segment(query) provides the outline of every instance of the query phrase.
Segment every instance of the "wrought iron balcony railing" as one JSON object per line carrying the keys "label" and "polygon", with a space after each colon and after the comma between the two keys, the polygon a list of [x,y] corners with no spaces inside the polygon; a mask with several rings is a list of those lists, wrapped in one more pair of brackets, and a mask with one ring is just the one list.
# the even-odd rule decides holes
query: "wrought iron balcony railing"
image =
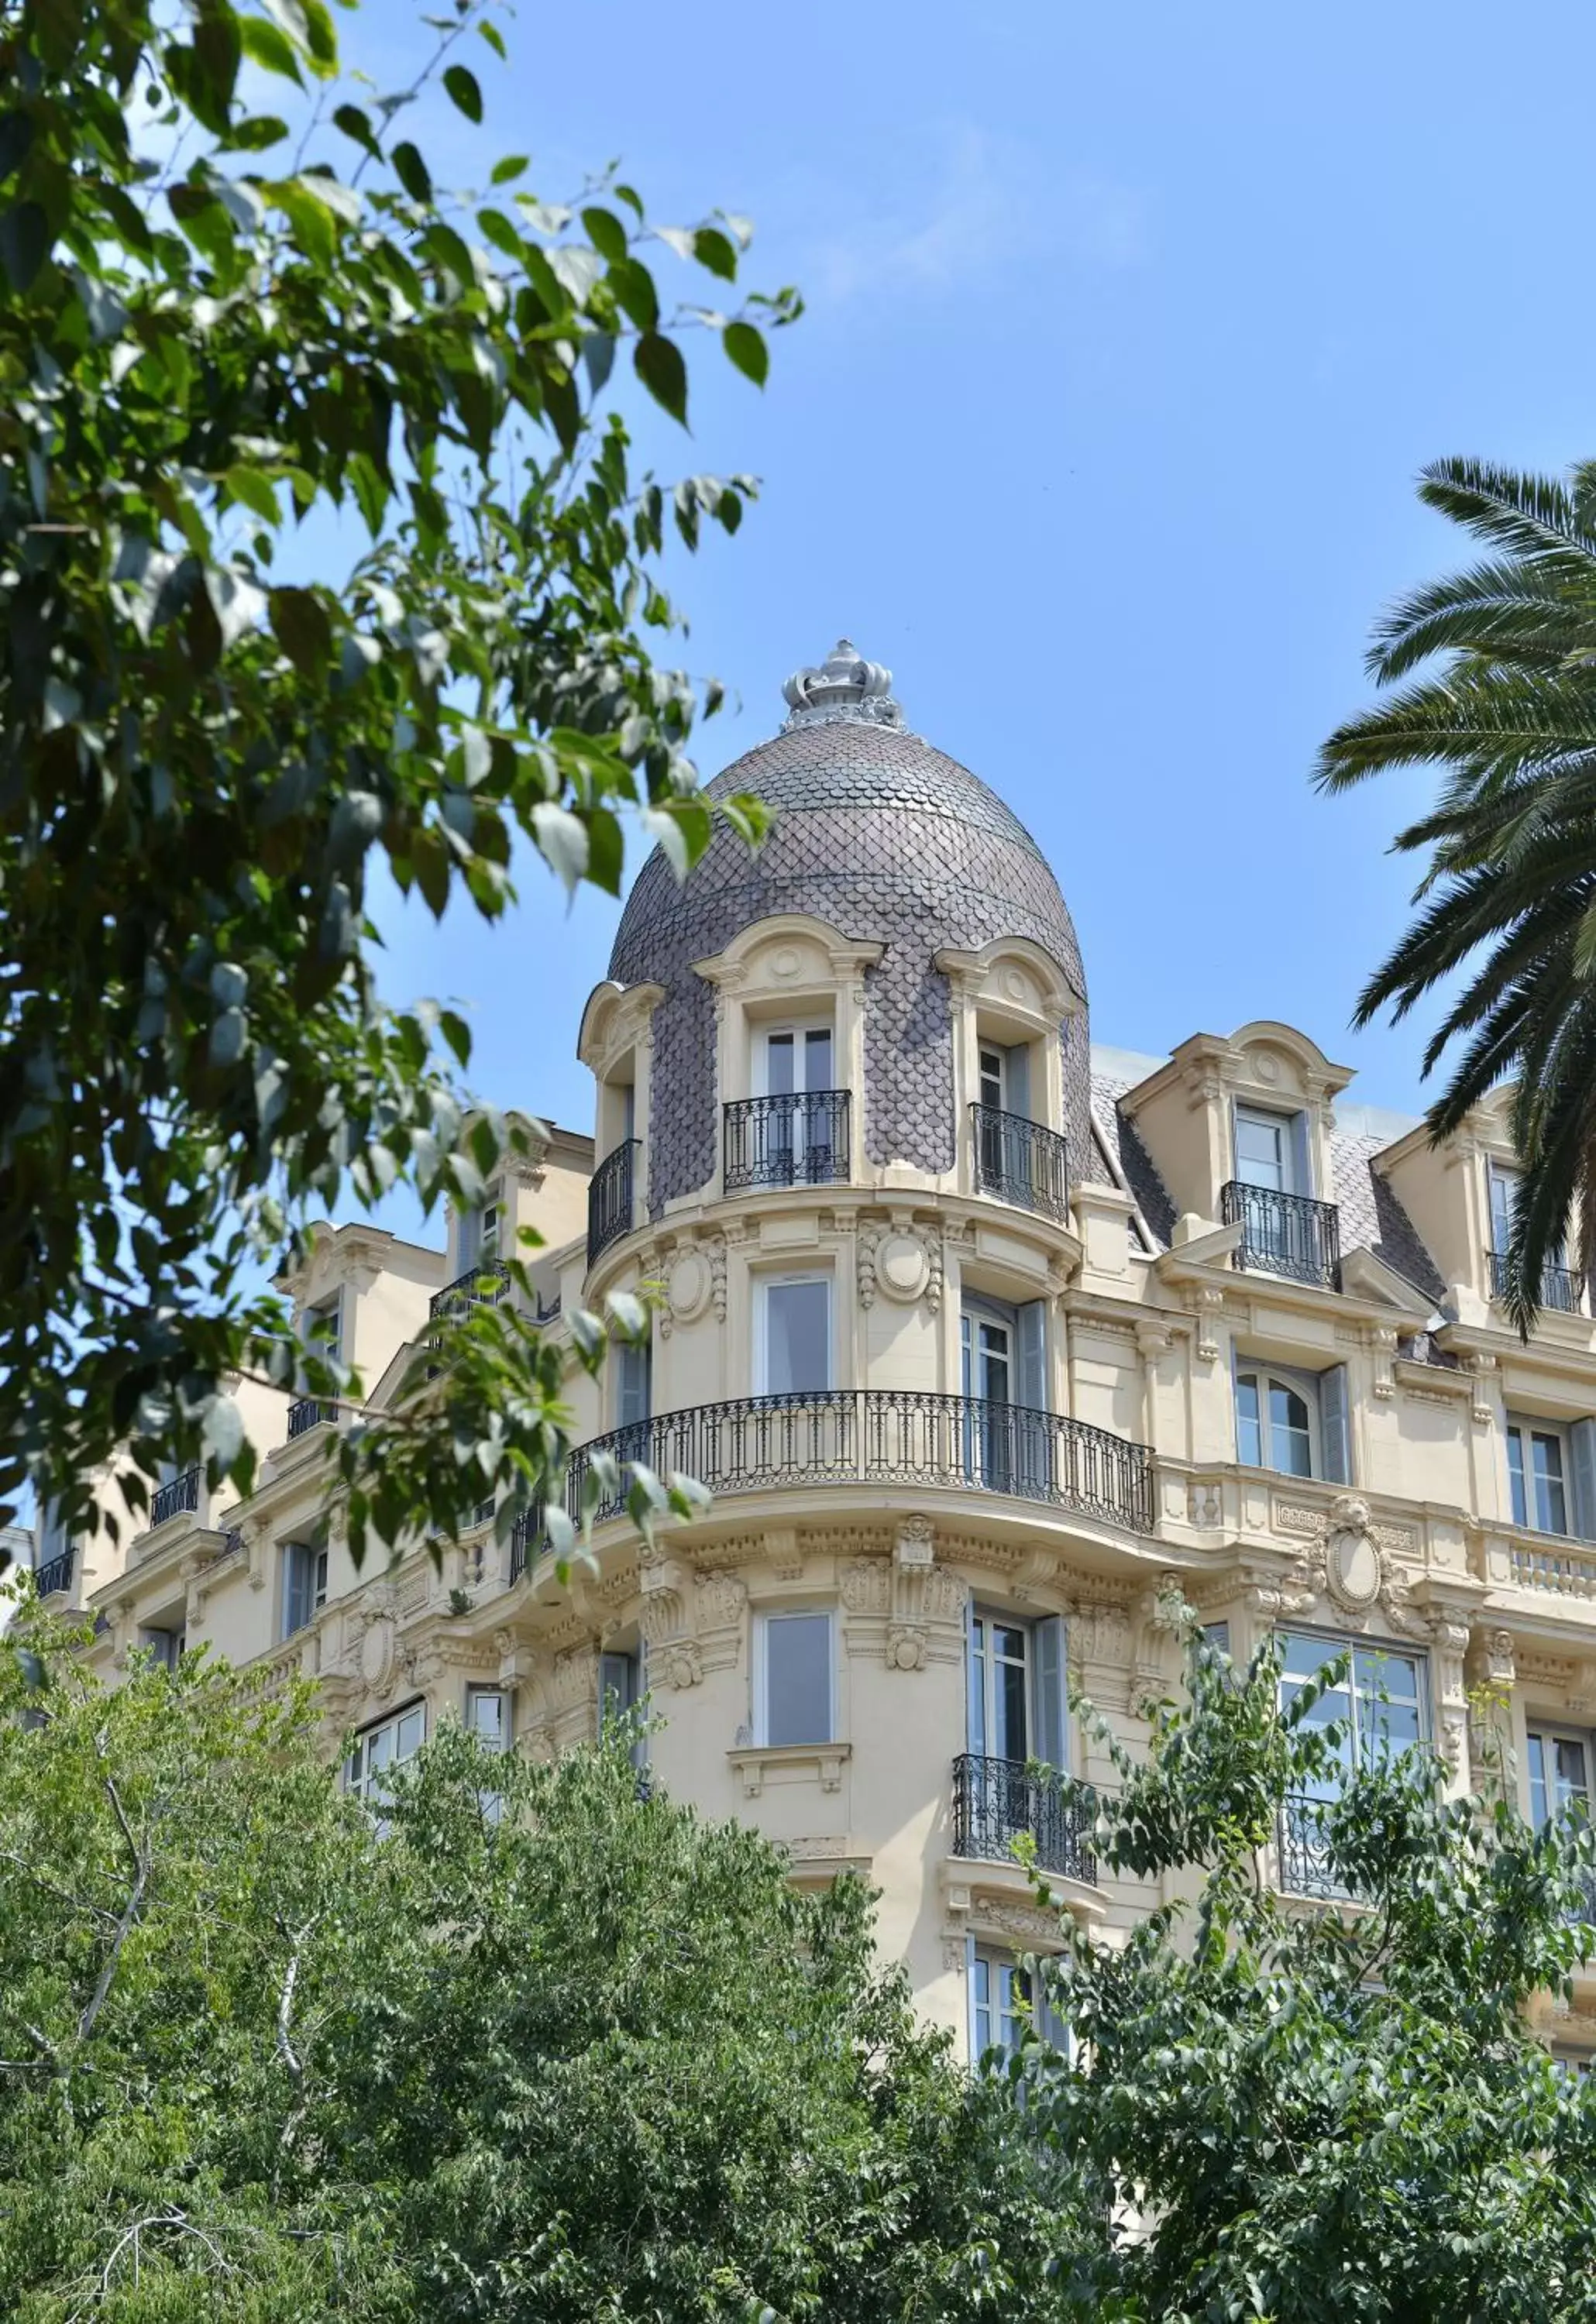
{"label": "wrought iron balcony railing", "polygon": [[512,1585],[521,1579],[542,1545],[545,1530],[544,1510],[541,1503],[515,1518],[512,1532],[509,1578]]}
{"label": "wrought iron balcony railing", "polygon": [[1340,1288],[1339,1212],[1334,1204],[1232,1180],[1221,1189],[1222,1222],[1241,1224],[1244,1234],[1232,1257],[1238,1268],[1272,1273],[1305,1283]]}
{"label": "wrought iron balcony railing", "polygon": [[1354,1892],[1332,1862],[1324,1826],[1331,1803],[1306,1795],[1291,1794],[1283,1801],[1278,1822],[1278,1886],[1283,1893],[1299,1896],[1345,1901]]}
{"label": "wrought iron balcony railing", "polygon": [[1090,1845],[1091,1818],[1080,1802],[1066,1803],[1056,1782],[1031,1776],[1025,1762],[964,1753],[954,1760],[954,1853],[960,1857],[1001,1861],[1011,1858],[1011,1842],[1023,1833],[1033,1833],[1040,1868],[1090,1885],[1096,1880],[1095,1859]]}
{"label": "wrought iron balcony railing", "polygon": [[430,1296],[429,1316],[433,1319],[453,1315],[475,1304],[494,1304],[502,1297],[509,1278],[508,1263],[495,1258],[480,1260],[439,1291]]}
{"label": "wrought iron balcony railing", "polygon": [[919,1391],[843,1389],[741,1398],[659,1415],[593,1441],[572,1452],[565,1480],[567,1511],[579,1522],[587,1473],[595,1455],[607,1454],[621,1469],[617,1488],[596,1506],[599,1521],[622,1513],[628,1487],[624,1464],[640,1461],[661,1476],[687,1475],[718,1495],[828,1481],[968,1488],[1077,1511],[1141,1534],[1155,1525],[1154,1480],[1149,1449],[1075,1420],[1026,1407]]}
{"label": "wrought iron balcony railing", "polygon": [[159,1489],[153,1498],[151,1509],[151,1527],[158,1527],[180,1513],[195,1513],[198,1507],[200,1471],[197,1463]]}
{"label": "wrought iron balcony railing", "polygon": [[300,1398],[291,1405],[288,1415],[287,1428],[289,1441],[293,1441],[323,1422],[333,1422],[337,1410],[333,1404],[308,1397]]}
{"label": "wrought iron balcony railing", "polygon": [[587,1263],[590,1268],[608,1245],[630,1231],[634,1222],[634,1192],[635,1159],[641,1149],[641,1140],[628,1138],[616,1147],[595,1169],[588,1186]]}
{"label": "wrought iron balcony railing", "polygon": [[[1571,1314],[1582,1313],[1586,1286],[1584,1272],[1548,1264],[1542,1270],[1540,1305],[1545,1310]],[[1499,1300],[1505,1296],[1507,1282],[1507,1254],[1491,1249],[1487,1254],[1492,1298]]]}
{"label": "wrought iron balcony railing", "polygon": [[1029,1119],[981,1104],[971,1105],[976,1189],[1061,1222],[1067,1222],[1069,1185],[1066,1141],[1060,1134]]}
{"label": "wrought iron balcony railing", "polygon": [[74,1545],[35,1569],[34,1581],[40,1597],[69,1593],[71,1588],[74,1561],[77,1552]]}
{"label": "wrought iron balcony railing", "polygon": [[850,1093],[846,1090],[822,1090],[781,1094],[729,1102],[724,1108],[724,1185],[727,1194],[742,1189],[846,1182],[850,1176]]}

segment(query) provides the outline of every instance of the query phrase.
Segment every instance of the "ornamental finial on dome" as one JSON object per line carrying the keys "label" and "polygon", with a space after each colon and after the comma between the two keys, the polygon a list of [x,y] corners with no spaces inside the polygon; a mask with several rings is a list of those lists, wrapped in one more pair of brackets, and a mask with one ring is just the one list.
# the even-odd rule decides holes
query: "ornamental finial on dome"
{"label": "ornamental finial on dome", "polygon": [[800,668],[787,679],[782,693],[790,708],[782,731],[834,720],[846,720],[898,727],[902,726],[901,710],[890,693],[891,671],[861,658],[849,640],[841,638],[821,666]]}

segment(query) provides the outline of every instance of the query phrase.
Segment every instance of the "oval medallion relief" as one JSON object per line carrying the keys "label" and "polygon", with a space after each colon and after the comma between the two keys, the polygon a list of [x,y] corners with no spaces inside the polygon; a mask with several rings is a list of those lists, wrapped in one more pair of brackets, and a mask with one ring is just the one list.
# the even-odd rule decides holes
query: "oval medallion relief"
{"label": "oval medallion relief", "polygon": [[678,1254],[670,1268],[668,1283],[669,1303],[672,1315],[681,1322],[692,1322],[702,1313],[708,1301],[711,1286],[710,1271],[706,1260],[697,1250],[689,1249]]}
{"label": "oval medallion relief", "polygon": [[928,1258],[920,1238],[904,1231],[883,1236],[876,1256],[877,1281],[890,1297],[907,1304],[922,1296],[928,1278]]}
{"label": "oval medallion relief", "polygon": [[1372,1606],[1379,1595],[1383,1579],[1379,1551],[1367,1532],[1351,1529],[1331,1533],[1326,1545],[1326,1582],[1331,1595],[1348,1610],[1362,1610]]}
{"label": "oval medallion relief", "polygon": [[367,1687],[374,1693],[385,1693],[391,1682],[394,1667],[395,1628],[392,1621],[385,1615],[378,1615],[367,1623],[361,1641],[360,1651],[361,1674]]}

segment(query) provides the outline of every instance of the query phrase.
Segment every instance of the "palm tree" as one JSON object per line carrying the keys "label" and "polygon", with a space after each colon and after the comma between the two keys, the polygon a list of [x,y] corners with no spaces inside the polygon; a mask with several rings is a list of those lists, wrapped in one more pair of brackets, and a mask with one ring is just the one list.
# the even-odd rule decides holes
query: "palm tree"
{"label": "palm tree", "polygon": [[1435,987],[1462,973],[1465,980],[1424,1054],[1426,1076],[1450,1054],[1449,1081],[1426,1117],[1434,1139],[1444,1139],[1493,1085],[1513,1079],[1512,1129],[1524,1174],[1505,1265],[1504,1299],[1522,1333],[1535,1322],[1545,1268],[1557,1260],[1577,1207],[1582,1267],[1596,1260],[1596,460],[1574,466],[1566,484],[1452,458],[1424,471],[1420,497],[1490,546],[1487,561],[1411,593],[1380,621],[1367,662],[1371,676],[1388,687],[1438,654],[1445,662],[1338,729],[1323,747],[1315,779],[1322,789],[1341,790],[1384,768],[1435,761],[1447,770],[1434,812],[1397,836],[1397,849],[1429,854],[1409,930],[1361,991],[1354,1021],[1361,1027],[1388,1006],[1398,1021]]}

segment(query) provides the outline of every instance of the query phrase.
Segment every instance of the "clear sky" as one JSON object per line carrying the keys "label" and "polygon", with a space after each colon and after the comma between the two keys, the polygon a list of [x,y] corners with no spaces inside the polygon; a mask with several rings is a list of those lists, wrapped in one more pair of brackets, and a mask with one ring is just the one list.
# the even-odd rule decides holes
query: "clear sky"
{"label": "clear sky", "polygon": [[[554,198],[617,155],[659,217],[687,223],[718,203],[753,217],[752,284],[799,283],[809,310],[779,342],[762,397],[706,347],[697,362],[693,440],[649,430],[660,471],[754,469],[765,488],[739,536],[672,568],[694,627],[684,658],[724,678],[742,705],[704,731],[704,773],[775,729],[782,678],[844,633],[893,670],[909,724],[989,779],[1024,819],[1055,865],[1082,936],[1096,1039],[1149,1052],[1264,1014],[1293,1020],[1359,1073],[1354,1098],[1416,1109],[1421,1030],[1349,1033],[1357,987],[1401,924],[1411,874],[1384,851],[1432,786],[1421,777],[1324,801],[1307,784],[1316,744],[1368,693],[1361,661],[1371,616],[1396,591],[1456,560],[1465,545],[1413,497],[1421,464],[1453,451],[1551,468],[1596,449],[1596,312],[1589,297],[1595,161],[1589,119],[1596,19],[1572,0],[1383,0],[1302,9],[1259,0],[1083,7],[1074,0],[882,1],[787,8],[588,0],[509,20],[509,73],[481,51],[489,152],[531,151],[528,186]],[[604,969],[616,908],[586,895],[570,914],[536,866],[512,923],[489,935],[465,916],[392,915],[390,993],[458,995],[472,1005],[479,1092],[587,1129],[591,1099],[572,1052],[581,1002]],[[409,26],[398,0],[367,0],[363,46],[377,25]]]}

